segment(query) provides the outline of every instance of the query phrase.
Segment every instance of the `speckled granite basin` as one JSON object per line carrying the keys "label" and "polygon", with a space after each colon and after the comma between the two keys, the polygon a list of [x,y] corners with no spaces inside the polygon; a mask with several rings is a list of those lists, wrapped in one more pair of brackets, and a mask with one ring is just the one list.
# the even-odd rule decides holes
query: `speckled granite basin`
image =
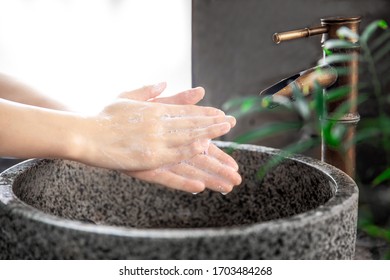
{"label": "speckled granite basin", "polygon": [[[256,178],[257,169],[278,150],[249,145],[240,145],[233,155],[240,165],[243,183],[231,193],[225,196],[219,193],[208,191],[195,195],[172,190],[133,179],[116,172],[90,167],[73,162],[60,160],[31,160],[12,167],[0,175],[0,259],[210,259],[353,259],[355,245],[358,191],[355,183],[346,175],[334,167],[309,158],[298,156],[289,159],[269,173],[261,183]],[[229,147],[229,142],[218,142],[218,146]]]}

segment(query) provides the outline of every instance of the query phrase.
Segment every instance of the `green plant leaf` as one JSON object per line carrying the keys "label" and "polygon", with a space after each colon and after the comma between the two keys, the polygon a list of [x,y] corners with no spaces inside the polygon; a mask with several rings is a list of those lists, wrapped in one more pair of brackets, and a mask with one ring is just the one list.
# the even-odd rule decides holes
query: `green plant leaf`
{"label": "green plant leaf", "polygon": [[320,64],[331,64],[347,62],[358,60],[360,59],[356,56],[349,54],[333,54],[333,55],[325,57],[318,62]]}
{"label": "green plant leaf", "polygon": [[386,60],[384,58],[379,65],[377,63],[377,71],[381,78],[382,77],[383,85],[387,84],[383,81],[386,81],[383,78],[389,78],[390,74],[390,59]]}
{"label": "green plant leaf", "polygon": [[346,132],[346,126],[342,124],[338,124],[337,122],[329,120],[325,120],[323,123],[323,129],[322,133],[324,141],[328,146],[338,149],[341,148],[342,141]]}
{"label": "green plant leaf", "polygon": [[334,53],[329,49],[324,47],[323,50],[326,56],[332,55]]}
{"label": "green plant leaf", "polygon": [[237,137],[234,141],[234,142],[242,144],[243,143],[249,143],[256,140],[256,141],[272,136],[276,135],[280,133],[301,128],[302,124],[301,122],[283,122],[279,123],[269,123]]}
{"label": "green plant leaf", "polygon": [[273,102],[273,100],[272,96],[267,96],[262,99],[261,106],[264,108],[273,108],[279,105],[280,104],[275,104],[275,102]]}
{"label": "green plant leaf", "polygon": [[326,102],[336,101],[341,99],[347,96],[349,93],[351,89],[352,88],[348,85],[344,86],[341,86],[328,91],[327,91],[325,96]]}
{"label": "green plant leaf", "polygon": [[226,102],[222,105],[222,109],[229,113],[231,115],[237,118],[241,118],[245,116],[255,112],[259,112],[268,111],[268,108],[263,107],[262,105],[263,97],[256,96],[254,97],[232,98]]}
{"label": "green plant leaf", "polygon": [[366,44],[375,32],[376,30],[377,32],[378,28],[383,28],[380,26],[384,26],[384,20],[376,20],[369,24],[362,33],[360,37],[361,42],[365,43]]}
{"label": "green plant leaf", "polygon": [[336,32],[336,33],[340,39],[350,39],[357,40],[359,39],[359,35],[355,32],[354,32],[350,29],[344,26],[341,26]]}
{"label": "green plant leaf", "polygon": [[319,120],[324,120],[325,118],[326,113],[325,106],[323,89],[321,88],[317,82],[315,82],[315,89],[313,94],[314,98],[313,99],[314,105],[309,106],[314,109]]}
{"label": "green plant leaf", "polygon": [[225,111],[231,110],[233,108],[238,106],[238,105],[242,103],[242,98],[232,98],[230,99],[224,103],[223,102],[222,109]]}
{"label": "green plant leaf", "polygon": [[350,148],[358,143],[372,139],[379,136],[381,132],[376,128],[371,128],[373,129],[367,129],[356,134],[355,133],[355,137],[354,137],[344,144],[345,151],[346,150]]}
{"label": "green plant leaf", "polygon": [[365,227],[364,229],[369,235],[386,240],[388,242],[390,242],[390,230],[385,229],[374,224],[373,224]]}
{"label": "green plant leaf", "polygon": [[240,107],[241,111],[245,113],[246,112],[247,112],[252,108],[254,104],[253,99],[246,99],[241,105]]}
{"label": "green plant leaf", "polygon": [[[336,121],[348,113],[350,109],[353,104],[347,101],[339,105],[336,111],[328,114],[328,118],[322,122],[322,132],[323,138],[325,143],[330,146],[337,149],[344,149],[343,143],[343,139],[347,130],[344,124],[340,124]],[[358,100],[355,102],[359,103],[363,102],[367,97],[363,96],[359,96]]]}
{"label": "green plant leaf", "polygon": [[378,128],[381,132],[383,134],[390,134],[390,117],[388,116],[382,116],[384,117],[368,118],[369,117],[364,118],[360,121],[359,126],[361,128]]}
{"label": "green plant leaf", "polygon": [[340,66],[336,67],[332,67],[336,70],[338,77],[342,76],[346,76],[350,75],[351,71],[352,70],[348,67]]}
{"label": "green plant leaf", "polygon": [[348,49],[358,47],[358,44],[353,43],[343,40],[332,39],[325,41],[325,42],[323,46],[324,48],[325,49],[332,52],[332,49]]}
{"label": "green plant leaf", "polygon": [[375,53],[373,55],[373,60],[377,63],[381,60],[387,55],[390,53],[390,41],[382,47]]}
{"label": "green plant leaf", "polygon": [[380,184],[385,181],[389,180],[390,178],[390,167],[389,167],[376,177],[373,181],[373,185],[376,186]]}
{"label": "green plant leaf", "polygon": [[388,28],[388,24],[385,20],[381,19],[383,20],[379,20],[377,24],[378,24],[379,27],[383,29],[387,29]]}
{"label": "green plant leaf", "polygon": [[385,229],[376,225],[372,223],[368,223],[362,226],[362,230],[374,237],[381,238],[389,242],[390,242],[390,231],[389,229]]}
{"label": "green plant leaf", "polygon": [[293,92],[294,100],[293,105],[296,110],[301,117],[305,120],[307,120],[310,118],[310,114],[309,101],[308,103],[304,95],[298,87],[294,86],[293,88]]}
{"label": "green plant leaf", "polygon": [[294,110],[294,107],[290,99],[284,96],[278,96],[272,95],[274,96],[268,96],[262,99],[262,105],[264,108],[268,108],[272,109],[277,107],[278,106],[282,106],[282,107],[290,110]]}
{"label": "green plant leaf", "polygon": [[350,148],[351,146],[356,144],[378,136],[381,135],[381,130],[375,127],[368,127],[363,129],[361,128],[357,131],[354,138],[349,141],[351,142],[346,143],[346,148]]}
{"label": "green plant leaf", "polygon": [[337,109],[333,112],[329,112],[328,114],[328,118],[331,120],[337,120],[339,119],[349,112],[352,105],[350,101],[346,101],[339,105],[338,105]]}
{"label": "green plant leaf", "polygon": [[[389,245],[390,243],[390,229],[383,228],[379,226],[377,226],[373,221],[371,216],[369,219],[359,219],[359,228],[370,236],[377,238],[378,238],[385,240]],[[390,259],[390,251],[389,251],[385,254],[384,258],[386,259]]]}
{"label": "green plant leaf", "polygon": [[264,164],[259,170],[257,174],[257,177],[261,180],[263,179],[265,175],[269,172],[269,170],[275,167],[281,163],[285,158],[290,156],[294,154],[301,153],[307,150],[316,146],[320,143],[320,140],[315,138],[310,138],[310,139],[296,143],[284,148],[280,152],[280,153],[275,155]]}
{"label": "green plant leaf", "polygon": [[239,107],[243,105],[241,104],[248,103],[246,104],[250,103],[252,104],[256,103],[260,104],[261,102],[261,97],[256,96],[252,96],[250,97],[246,97],[232,98],[230,99],[222,105],[222,109],[226,111],[231,110]]}
{"label": "green plant leaf", "polygon": [[375,50],[382,45],[387,41],[390,39],[390,33],[389,31],[387,32],[383,32],[379,37],[374,39],[372,43],[370,44],[370,48],[373,50]]}

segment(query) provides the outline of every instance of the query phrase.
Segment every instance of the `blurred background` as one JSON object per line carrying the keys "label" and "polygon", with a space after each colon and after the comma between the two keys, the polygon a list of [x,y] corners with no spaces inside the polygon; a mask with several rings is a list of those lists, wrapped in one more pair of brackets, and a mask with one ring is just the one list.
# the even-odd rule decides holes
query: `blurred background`
{"label": "blurred background", "polygon": [[168,81],[167,93],[175,93],[191,87],[191,0],[172,0],[168,1],[148,0],[0,0],[0,72],[6,73],[59,100],[78,110],[95,112],[122,92],[163,81]]}
{"label": "blurred background", "polygon": [[[374,0],[370,1],[360,0],[317,0],[313,1],[299,0],[292,1],[278,0],[269,1],[265,0],[194,0],[192,10],[193,20],[193,50],[192,65],[193,85],[203,85],[207,90],[206,103],[221,107],[228,99],[246,96],[257,96],[259,92],[282,79],[314,66],[322,56],[321,35],[282,43],[277,46],[272,40],[273,33],[320,25],[320,19],[325,17],[362,15],[361,30],[375,19],[390,19],[390,0]],[[234,139],[243,133],[268,121],[273,121],[285,118],[293,118],[292,114],[285,116],[268,112],[258,115],[254,114],[240,121],[240,125],[224,139]],[[294,135],[285,135],[281,137],[268,139],[264,143],[271,146],[282,147],[300,136]]]}

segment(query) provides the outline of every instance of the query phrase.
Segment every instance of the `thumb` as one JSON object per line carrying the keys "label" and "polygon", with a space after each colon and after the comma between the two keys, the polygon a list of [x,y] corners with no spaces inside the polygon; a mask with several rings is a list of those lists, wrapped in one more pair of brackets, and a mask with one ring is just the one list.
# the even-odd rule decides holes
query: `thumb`
{"label": "thumb", "polygon": [[166,82],[162,82],[157,84],[143,87],[132,91],[122,93],[117,97],[122,98],[123,98],[135,100],[140,101],[147,101],[150,99],[156,98],[158,96],[165,90],[167,86]]}

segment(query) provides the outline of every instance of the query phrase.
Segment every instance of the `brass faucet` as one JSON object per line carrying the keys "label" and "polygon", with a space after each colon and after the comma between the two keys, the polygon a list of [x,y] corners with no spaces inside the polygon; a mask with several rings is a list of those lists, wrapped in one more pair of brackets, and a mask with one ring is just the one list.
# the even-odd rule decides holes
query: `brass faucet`
{"label": "brass faucet", "polygon": [[[355,129],[360,117],[357,111],[358,79],[358,57],[360,48],[357,38],[345,38],[351,43],[351,47],[347,48],[336,48],[331,50],[333,54],[346,54],[351,55],[351,59],[345,62],[338,62],[331,65],[327,64],[322,64],[318,66],[289,77],[262,91],[260,94],[274,97],[276,96],[293,97],[294,87],[297,88],[305,95],[311,94],[314,89],[316,81],[324,90],[324,96],[330,89],[344,86],[348,88],[348,93],[338,100],[327,102],[326,107],[328,120],[333,122],[337,126],[343,126],[347,131],[343,140],[343,144],[352,143],[355,133]],[[289,40],[307,37],[315,35],[322,35],[322,47],[327,40],[338,39],[337,30],[341,27],[346,27],[357,34],[358,32],[361,17],[333,17],[321,19],[321,26],[290,31],[274,34],[273,39],[276,44]],[[327,145],[322,136],[321,153],[321,160],[339,168],[353,178],[355,174],[355,145],[349,144],[346,150],[342,151],[333,148]],[[346,103],[350,104],[347,112],[341,116],[336,116],[332,113],[336,112],[340,105]],[[336,68],[341,67],[347,70],[347,75],[337,75]],[[325,50],[322,56],[326,57]]]}

